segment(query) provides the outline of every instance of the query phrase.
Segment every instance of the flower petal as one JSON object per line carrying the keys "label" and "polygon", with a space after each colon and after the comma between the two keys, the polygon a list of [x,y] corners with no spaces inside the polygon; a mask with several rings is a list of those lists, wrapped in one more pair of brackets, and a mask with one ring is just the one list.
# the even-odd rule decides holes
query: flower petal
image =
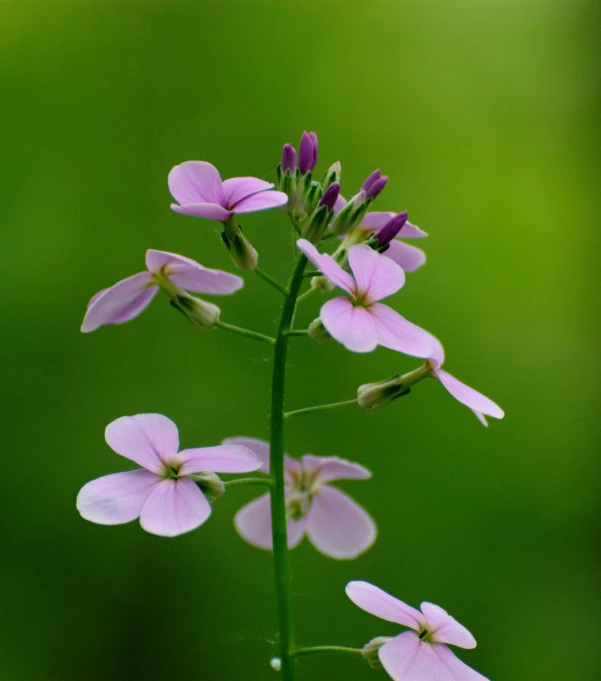
{"label": "flower petal", "polygon": [[362,581],[353,581],[346,584],[346,593],[353,603],[365,611],[381,619],[418,630],[425,619],[420,611],[408,605],[372,584]]}
{"label": "flower petal", "polygon": [[[266,493],[243,507],[238,511],[234,519],[236,529],[242,538],[253,546],[267,550],[272,550],[271,516],[270,509],[270,494]],[[300,542],[304,535],[305,527],[305,519],[298,521],[288,521],[287,526],[288,549],[295,548]]]}
{"label": "flower petal", "polygon": [[[386,224],[390,220],[396,215],[394,212],[369,212],[362,220],[359,226],[361,228],[367,229],[377,234]],[[400,238],[423,238],[428,236],[428,234],[416,226],[409,222],[405,222],[401,230]]]}
{"label": "flower petal", "polygon": [[275,184],[253,177],[239,177],[225,180],[222,185],[225,197],[225,204],[231,211],[241,201],[246,198],[259,192],[265,191],[273,188]]}
{"label": "flower petal", "polygon": [[175,212],[189,216],[198,217],[224,222],[228,220],[232,213],[218,204],[214,203],[196,202],[197,203],[180,204],[171,204],[171,209]]}
{"label": "flower petal", "polygon": [[357,295],[363,296],[371,303],[382,299],[400,290],[405,282],[405,276],[403,270],[392,260],[386,257],[364,244],[360,244],[351,247],[348,252],[349,264],[356,281]]}
{"label": "flower petal", "polygon": [[427,233],[417,226],[409,222],[406,222],[401,231],[401,238],[424,238],[428,237],[428,233]]}
{"label": "flower petal", "polygon": [[259,439],[243,437],[233,437],[222,440],[222,445],[235,445],[244,447],[250,450],[261,463],[260,471],[267,474],[269,473],[269,458],[270,452],[269,443]]}
{"label": "flower petal", "polygon": [[103,325],[124,323],[138,316],[150,303],[158,291],[158,286],[154,285],[152,275],[146,271],[132,276],[95,295],[90,302],[81,327],[82,332],[91,332]]}
{"label": "flower petal", "polygon": [[378,343],[383,346],[411,356],[423,358],[429,357],[432,346],[431,336],[425,331],[407,320],[391,308],[381,303],[374,303],[370,308],[377,336]]}
{"label": "flower petal", "polygon": [[241,214],[267,210],[285,205],[288,201],[288,197],[284,192],[270,190],[254,194],[244,199],[237,203],[231,210],[236,214]]}
{"label": "flower petal", "polygon": [[303,467],[310,475],[316,473],[319,483],[325,483],[342,479],[369,479],[372,475],[371,471],[358,464],[335,456],[331,457],[322,457],[310,455],[306,455],[301,458]]}
{"label": "flower petal", "polygon": [[468,666],[455,655],[446,645],[434,643],[431,647],[439,662],[440,676],[441,681],[489,681],[488,679]]}
{"label": "flower petal", "polygon": [[180,475],[188,475],[192,473],[208,472],[223,473],[246,473],[258,470],[261,466],[261,462],[252,451],[243,446],[230,444],[182,450],[179,455],[183,463],[179,470]]}
{"label": "flower petal", "polygon": [[337,559],[353,559],[365,551],[374,543],[377,533],[375,523],[365,510],[347,495],[334,487],[324,485],[319,487],[315,494],[309,511],[306,517],[308,537],[316,549],[327,556]]}
{"label": "flower petal", "polygon": [[435,631],[432,640],[438,643],[445,643],[468,649],[476,648],[476,641],[469,631],[452,617],[441,607],[431,603],[423,602],[420,607],[430,626]]}
{"label": "flower petal", "polygon": [[445,352],[441,342],[436,337],[431,334],[429,334],[432,345],[432,349],[428,358],[429,362],[434,365],[435,368],[441,367],[445,360]]}
{"label": "flower petal", "polygon": [[143,469],[125,472],[108,475],[94,480],[86,484],[80,491],[77,497],[76,505],[79,512],[84,519],[103,525],[116,525],[129,522],[139,517],[145,503],[153,490],[160,483],[160,478],[155,474]]}
{"label": "flower petal", "polygon": [[202,161],[189,161],[175,166],[170,172],[168,178],[169,191],[179,204],[216,204],[225,208],[225,196],[219,172],[212,164]]}
{"label": "flower petal", "polygon": [[354,352],[371,352],[378,346],[378,335],[374,319],[368,310],[360,306],[354,306],[348,298],[339,297],[325,302],[320,311],[320,317],[323,324],[329,334],[348,349]]}
{"label": "flower petal", "polygon": [[164,479],[156,487],[147,500],[141,512],[140,523],[144,530],[153,534],[170,537],[176,536],[195,529],[207,520],[211,513],[211,506],[196,484],[191,479],[183,477],[176,480],[170,479]]}
{"label": "flower petal", "polygon": [[433,373],[440,381],[446,389],[454,398],[474,411],[492,417],[500,419],[504,417],[504,412],[498,405],[488,398],[460,381],[442,369],[433,369]]}
{"label": "flower petal", "polygon": [[105,439],[108,445],[117,453],[137,463],[148,470],[158,474],[162,474],[166,461],[175,457],[178,451],[179,442],[177,426],[170,419],[160,414],[141,414],[121,417],[110,423],[105,429]]}
{"label": "flower petal", "polygon": [[244,280],[238,276],[218,270],[206,268],[193,260],[177,254],[149,249],[146,254],[146,263],[150,272],[167,277],[177,286],[185,290],[198,293],[227,295],[239,290],[244,284]]}
{"label": "flower petal", "polygon": [[297,246],[315,267],[322,272],[322,274],[338,287],[351,294],[355,291],[355,283],[351,275],[342,268],[330,255],[319,253],[315,246],[305,239],[298,239]]}
{"label": "flower petal", "polygon": [[426,261],[426,256],[425,252],[418,248],[404,243],[396,238],[389,243],[389,248],[382,254],[397,263],[405,272],[411,272],[420,268]]}

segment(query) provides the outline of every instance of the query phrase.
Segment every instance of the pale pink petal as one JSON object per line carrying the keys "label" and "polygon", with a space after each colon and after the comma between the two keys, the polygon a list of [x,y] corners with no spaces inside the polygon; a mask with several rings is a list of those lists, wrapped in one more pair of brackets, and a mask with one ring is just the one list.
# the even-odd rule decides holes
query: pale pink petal
{"label": "pale pink petal", "polygon": [[428,358],[429,362],[434,365],[435,368],[441,367],[445,360],[445,352],[441,342],[437,338],[431,334],[429,334],[432,345],[432,349],[430,354]]}
{"label": "pale pink petal", "polygon": [[322,485],[317,490],[306,518],[307,536],[316,549],[327,556],[337,559],[353,559],[365,551],[374,543],[377,533],[375,523],[364,509],[348,496],[336,488],[326,485]]}
{"label": "pale pink petal", "polygon": [[154,285],[152,275],[146,271],[132,276],[119,282],[113,286],[98,293],[91,300],[81,327],[81,332],[90,332],[106,324],[118,324],[126,322],[139,315],[150,303],[158,291],[158,286]]}
{"label": "pale pink petal", "polygon": [[488,398],[460,381],[442,369],[434,369],[433,373],[440,381],[450,394],[461,403],[467,406],[475,412],[499,419],[504,418],[504,412],[498,405]]}
{"label": "pale pink petal", "polygon": [[372,352],[378,344],[378,334],[374,320],[369,311],[363,307],[353,305],[348,298],[340,297],[327,301],[320,310],[320,317],[323,324],[329,334],[348,349],[354,352]]}
{"label": "pale pink petal", "polygon": [[253,438],[243,437],[231,437],[223,440],[222,445],[236,445],[244,447],[250,450],[257,458],[261,464],[260,471],[267,474],[269,473],[269,462],[270,450],[268,442]]}
{"label": "pale pink petal", "polygon": [[189,161],[175,166],[170,172],[168,178],[169,191],[179,204],[216,204],[225,208],[225,196],[219,172],[212,164],[202,161]]}
{"label": "pale pink petal", "polygon": [[[377,234],[397,213],[391,212],[369,212],[362,220],[360,224],[361,228],[367,229]],[[403,226],[399,235],[400,238],[423,238],[429,236],[423,230],[407,221]]]}
{"label": "pale pink petal", "polygon": [[198,217],[224,222],[228,220],[232,213],[218,204],[214,203],[197,202],[195,203],[191,203],[179,205],[177,204],[171,204],[171,209],[175,212],[189,216]]}
{"label": "pale pink petal", "polygon": [[339,194],[335,202],[333,210],[334,214],[338,214],[342,208],[346,205],[347,201],[341,194]]}
{"label": "pale pink petal", "polygon": [[241,214],[267,210],[285,205],[288,201],[288,197],[284,192],[270,190],[258,193],[244,199],[236,204],[232,211],[236,214]]}
{"label": "pale pink petal", "polygon": [[273,188],[275,184],[253,177],[239,177],[225,180],[222,185],[225,197],[226,206],[231,210],[242,200],[256,193],[268,190]]}
{"label": "pale pink petal", "polygon": [[183,477],[176,480],[172,479],[165,479],[158,484],[145,503],[140,516],[140,525],[148,532],[161,536],[172,537],[191,531],[205,522],[211,514],[211,506],[197,485],[191,479]]}
{"label": "pale pink petal", "polygon": [[302,472],[302,465],[300,461],[289,456],[285,454],[284,457],[284,478],[287,483],[291,482],[294,478],[298,478]]}
{"label": "pale pink petal", "polygon": [[432,343],[430,334],[407,320],[391,308],[381,303],[376,303],[370,306],[370,310],[374,323],[378,343],[383,346],[411,356],[423,358],[429,357],[431,353]]}
{"label": "pale pink petal", "polygon": [[439,662],[440,676],[441,681],[489,681],[488,678],[477,672],[459,659],[446,645],[439,643],[430,644],[433,652],[437,657]]}
{"label": "pale pink petal", "polygon": [[297,242],[297,246],[315,267],[319,270],[334,284],[351,295],[355,290],[355,283],[351,275],[347,272],[328,254],[322,254],[308,241],[300,238]]}
{"label": "pale pink petal", "polygon": [[188,475],[192,473],[210,472],[221,473],[246,473],[258,470],[261,466],[261,462],[252,451],[243,446],[230,444],[216,446],[181,450],[178,456],[183,462],[179,470],[180,475]]}
{"label": "pale pink petal", "polygon": [[121,417],[110,423],[105,429],[105,439],[108,445],[117,453],[137,463],[141,466],[155,473],[160,474],[164,471],[165,463],[174,458],[177,453],[179,444],[178,431],[176,425],[168,418],[160,414],[141,414]]}
{"label": "pale pink petal", "polygon": [[89,482],[79,492],[76,503],[77,509],[84,519],[97,523],[105,525],[116,525],[129,522],[139,517],[145,503],[153,490],[159,483],[161,478],[147,470],[138,470],[108,475]]}
{"label": "pale pink petal", "polygon": [[310,475],[316,474],[320,484],[342,479],[366,479],[371,478],[372,472],[360,465],[338,457],[322,457],[310,455],[306,455],[302,457],[302,466]]}
{"label": "pale pink petal", "polygon": [[218,270],[206,268],[193,260],[176,254],[149,249],[146,254],[146,263],[150,272],[167,277],[177,286],[185,290],[198,293],[227,295],[239,290],[244,284],[244,280],[238,276]]}
{"label": "pale pink petal", "polygon": [[474,414],[482,424],[486,427],[488,427],[488,423],[486,417],[480,412],[476,410],[472,410]]}
{"label": "pale pink petal", "polygon": [[370,303],[380,300],[400,290],[405,282],[405,276],[403,270],[393,261],[364,244],[360,244],[351,247],[348,252],[349,264],[356,281],[356,295],[363,297]]}
{"label": "pale pink petal", "polygon": [[424,620],[422,613],[389,594],[376,586],[364,581],[352,581],[346,585],[346,593],[353,603],[365,611],[384,620],[419,630]]}
{"label": "pale pink petal", "polygon": [[475,639],[469,631],[452,617],[442,608],[432,603],[425,602],[421,604],[421,610],[427,620],[430,629],[434,630],[431,638],[434,642],[450,644],[467,649],[475,648],[477,644]]}
{"label": "pale pink petal", "polygon": [[389,258],[399,265],[405,272],[411,272],[416,270],[422,266],[426,261],[426,254],[420,249],[410,245],[406,244],[399,240],[392,240],[389,245],[389,248],[382,254]]}
{"label": "pale pink petal", "polygon": [[424,238],[428,236],[428,233],[427,233],[417,226],[407,221],[399,234],[400,238]]}
{"label": "pale pink petal", "polygon": [[[266,493],[243,507],[238,511],[234,519],[236,529],[243,539],[254,546],[267,550],[272,550],[272,539],[270,505],[270,494]],[[288,549],[292,549],[298,545],[303,537],[305,528],[305,519],[298,521],[288,521],[287,526]]]}

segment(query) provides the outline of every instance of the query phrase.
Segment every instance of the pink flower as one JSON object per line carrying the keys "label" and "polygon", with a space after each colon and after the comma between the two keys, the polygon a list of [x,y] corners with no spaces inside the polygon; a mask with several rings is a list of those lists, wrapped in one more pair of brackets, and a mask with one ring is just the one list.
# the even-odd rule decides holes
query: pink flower
{"label": "pink flower", "polygon": [[501,419],[504,417],[504,411],[494,402],[479,392],[468,386],[440,368],[444,362],[445,358],[444,348],[438,339],[432,336],[433,349],[427,361],[429,368],[430,376],[440,381],[447,391],[457,400],[472,410],[478,419],[486,426],[488,425],[485,416]]}
{"label": "pink flower", "polygon": [[[306,455],[299,461],[285,455],[285,491],[288,521],[287,526],[288,545],[290,549],[295,548],[306,534],[317,551],[336,559],[352,559],[367,550],[375,540],[377,532],[374,522],[365,510],[344,493],[327,483],[343,479],[366,479],[371,477],[371,472],[358,464],[336,457],[322,457]],[[240,535],[250,544],[266,550],[272,550],[270,496],[268,492],[242,508],[235,515],[235,526]],[[251,450],[262,463],[260,471],[269,474],[269,443],[251,438],[229,438],[223,444],[240,445]]]}
{"label": "pink flower", "polygon": [[[146,263],[148,271],[134,275],[98,293],[91,299],[81,328],[82,332],[91,332],[103,325],[124,323],[138,316],[150,303],[161,286],[176,302],[182,290],[200,293],[222,295],[232,294],[243,286],[244,281],[238,276],[218,270],[208,269],[188,258],[175,254],[150,249],[146,253]],[[189,297],[183,301],[194,307],[196,321],[210,325],[219,317],[219,308],[210,303]]]}
{"label": "pink flower", "polygon": [[369,613],[387,621],[402,625],[413,630],[396,636],[385,643],[379,649],[379,658],[384,668],[394,681],[487,681],[486,678],[463,663],[445,644],[449,644],[468,649],[476,647],[476,642],[469,631],[437,605],[425,602],[421,604],[421,612],[407,605],[374,585],[361,581],[353,581],[347,585],[346,592],[350,599],[359,607]]}
{"label": "pink flower", "polygon": [[108,425],[105,432],[106,442],[115,452],[141,465],[141,469],[108,475],[89,482],[80,491],[77,498],[77,508],[83,518],[102,525],[116,525],[130,522],[139,517],[141,526],[148,532],[162,536],[176,536],[197,528],[206,521],[211,513],[211,505],[195,481],[202,485],[205,480],[210,485],[220,481],[212,473],[244,473],[256,470],[262,465],[250,450],[238,445],[227,445],[190,449],[179,451],[179,440],[177,427],[171,420],[161,414],[140,414],[119,418]]}
{"label": "pink flower", "polygon": [[349,264],[354,277],[339,266],[329,254],[320,254],[308,240],[300,239],[296,245],[329,281],[348,293],[350,297],[338,297],[327,302],[321,307],[320,318],[328,333],[348,349],[355,352],[371,352],[379,345],[410,355],[424,358],[429,356],[431,349],[430,335],[404,318],[391,308],[378,301],[398,291],[404,285],[405,277],[402,269],[390,259],[363,244],[352,246],[348,252]]}
{"label": "pink flower", "polygon": [[249,177],[233,178],[222,181],[218,171],[212,164],[202,161],[189,161],[176,166],[171,171],[168,178],[170,192],[179,204],[170,204],[173,211],[187,215],[212,219],[225,222],[234,214],[255,212],[285,205],[288,200],[287,195],[278,191],[271,191],[274,185],[258,178]]}

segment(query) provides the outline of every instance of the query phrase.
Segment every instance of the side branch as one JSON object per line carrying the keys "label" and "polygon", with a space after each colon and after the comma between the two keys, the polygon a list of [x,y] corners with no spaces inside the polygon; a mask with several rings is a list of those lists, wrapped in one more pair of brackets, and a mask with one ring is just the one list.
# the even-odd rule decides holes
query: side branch
{"label": "side branch", "polygon": [[285,296],[286,296],[288,292],[286,288],[265,272],[261,269],[257,267],[254,271],[260,277],[278,291]]}
{"label": "side branch", "polygon": [[224,486],[227,488],[250,485],[261,485],[266,486],[273,487],[274,483],[273,478],[265,476],[267,477],[253,477],[230,480],[224,482]]}
{"label": "side branch", "polygon": [[274,338],[246,329],[220,321],[218,321],[214,324],[219,328],[256,340],[272,345],[275,345],[276,342]]}
{"label": "side branch", "polygon": [[298,648],[292,652],[292,656],[298,656],[310,654],[330,652],[342,652],[354,654],[362,654],[362,649],[342,646],[333,646],[326,645],[320,646]]}
{"label": "side branch", "polygon": [[284,413],[284,418],[286,419],[297,416],[341,407],[350,406],[358,404],[358,399],[355,398],[350,400],[322,405],[318,405],[300,409],[287,412]]}

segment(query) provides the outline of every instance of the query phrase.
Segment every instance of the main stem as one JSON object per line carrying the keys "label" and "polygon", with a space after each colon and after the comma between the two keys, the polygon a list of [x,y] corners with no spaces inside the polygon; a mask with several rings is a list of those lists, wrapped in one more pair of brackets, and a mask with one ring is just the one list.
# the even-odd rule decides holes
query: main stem
{"label": "main stem", "polygon": [[270,450],[270,471],[275,483],[270,495],[276,599],[278,612],[279,636],[282,681],[294,681],[294,662],[291,654],[294,644],[294,639],[291,609],[291,574],[287,542],[284,470],[284,402],[287,355],[289,336],[287,335],[292,326],[299,291],[303,281],[303,274],[308,259],[302,254],[295,267],[284,303],[276,337],[272,383]]}

